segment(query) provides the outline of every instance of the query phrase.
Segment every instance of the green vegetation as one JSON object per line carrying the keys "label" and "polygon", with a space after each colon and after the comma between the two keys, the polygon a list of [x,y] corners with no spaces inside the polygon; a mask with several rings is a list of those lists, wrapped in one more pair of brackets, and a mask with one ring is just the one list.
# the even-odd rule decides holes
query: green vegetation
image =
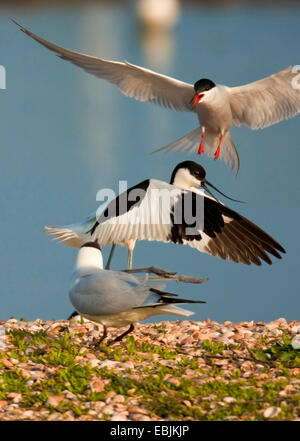
{"label": "green vegetation", "polygon": [[[281,411],[274,419],[292,419],[300,415],[300,369],[300,351],[292,348],[290,339],[285,335],[266,343],[266,349],[252,348],[237,356],[234,350],[240,354],[242,346],[231,348],[233,356],[228,356],[229,349],[224,343],[205,340],[195,353],[189,354],[183,352],[181,347],[169,348],[165,345],[137,341],[131,336],[121,343],[101,348],[80,346],[65,328],[55,338],[43,331],[32,333],[22,330],[9,331],[10,340],[9,351],[0,352],[0,400],[12,401],[19,394],[18,406],[28,409],[45,409],[63,414],[70,410],[76,418],[88,414],[90,408],[88,404],[106,400],[108,394],[112,391],[128,400],[135,396],[144,409],[149,409],[149,415],[159,418],[174,420],[222,420],[226,419],[247,420],[264,420],[264,409],[271,406],[280,407]],[[100,378],[105,386],[99,393],[91,388],[90,383],[95,378]],[[31,363],[33,374],[25,375],[22,367],[23,363]],[[92,365],[89,359],[85,357],[88,352],[93,355],[98,362]],[[286,391],[292,377],[295,381],[292,392]],[[104,361],[114,362],[116,367],[100,366]],[[54,396],[62,397],[56,405],[48,399]],[[104,413],[101,418],[108,420],[109,416]],[[37,370],[41,373],[40,377],[34,375]],[[9,366],[7,360],[16,360]],[[117,368],[120,363],[125,365],[122,369]],[[247,369],[251,373],[245,376]],[[220,361],[225,360],[224,366]],[[131,368],[130,361],[135,368]]]}

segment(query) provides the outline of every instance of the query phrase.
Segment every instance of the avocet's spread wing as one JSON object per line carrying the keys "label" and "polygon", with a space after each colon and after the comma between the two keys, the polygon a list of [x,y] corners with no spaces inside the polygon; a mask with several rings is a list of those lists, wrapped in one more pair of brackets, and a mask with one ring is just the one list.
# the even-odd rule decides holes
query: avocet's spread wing
{"label": "avocet's spread wing", "polygon": [[85,243],[90,240],[90,233],[88,233],[95,223],[96,221],[96,214],[92,212],[85,220],[81,222],[76,223],[63,226],[45,226],[45,232],[53,236],[53,239],[61,242],[69,246],[79,248]]}
{"label": "avocet's spread wing", "polygon": [[252,129],[257,129],[266,127],[274,124],[282,120],[290,118],[296,115],[300,112],[300,81],[296,79],[297,70],[289,67],[281,71],[268,77],[243,86],[228,88],[230,103],[233,116],[233,120],[236,125],[245,124]]}
{"label": "avocet's spread wing", "polygon": [[259,227],[238,213],[208,197],[205,197],[204,206],[204,231],[200,233],[201,239],[191,236],[185,237],[184,235],[178,236],[177,242],[186,243],[200,251],[205,252],[223,259],[228,259],[234,262],[240,262],[248,265],[252,263],[256,265],[261,265],[261,259],[269,264],[273,263],[267,253],[269,253],[277,258],[281,258],[279,251],[285,253],[283,247]]}
{"label": "avocet's spread wing", "polygon": [[66,60],[80,67],[89,73],[117,85],[125,95],[136,99],[140,101],[150,101],[163,106],[179,111],[194,111],[191,104],[194,93],[193,85],[189,84],[135,65],[125,62],[119,62],[111,61],[96,57],[87,55],[60,47],[36,35],[14,21],[24,33],[32,38],[45,47],[54,52],[61,58]]}
{"label": "avocet's spread wing", "polygon": [[[178,188],[161,181],[153,180],[146,180],[121,195],[107,207],[91,230],[92,240],[97,238],[100,246],[116,243],[126,243],[132,240],[151,240],[187,244],[199,250],[221,258],[243,263],[261,265],[261,259],[271,265],[269,254],[281,259],[279,252],[285,252],[279,243],[257,226],[236,212],[206,196]],[[131,202],[127,199],[130,194]],[[128,204],[126,209],[126,200]],[[168,198],[168,194],[172,196]]]}
{"label": "avocet's spread wing", "polygon": [[171,208],[172,204],[171,200],[178,197],[182,194],[183,190],[179,188],[161,181],[152,179],[148,179],[136,185],[120,195],[108,205],[104,211],[99,216],[91,230],[92,240],[97,238],[100,246],[103,246],[114,243],[119,244],[124,244],[131,240],[154,240],[167,242],[171,223]]}

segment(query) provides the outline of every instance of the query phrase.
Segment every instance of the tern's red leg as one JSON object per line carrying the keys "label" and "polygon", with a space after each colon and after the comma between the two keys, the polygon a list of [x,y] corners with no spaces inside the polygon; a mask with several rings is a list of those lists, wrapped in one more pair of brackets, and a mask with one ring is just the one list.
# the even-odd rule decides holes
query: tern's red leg
{"label": "tern's red leg", "polygon": [[198,151],[198,154],[200,154],[204,153],[203,142],[205,134],[205,132],[203,129],[202,133],[201,140]]}
{"label": "tern's red leg", "polygon": [[223,138],[223,135],[221,135],[219,139],[219,142],[218,147],[215,153],[214,158],[214,159],[218,159],[220,154],[220,149]]}

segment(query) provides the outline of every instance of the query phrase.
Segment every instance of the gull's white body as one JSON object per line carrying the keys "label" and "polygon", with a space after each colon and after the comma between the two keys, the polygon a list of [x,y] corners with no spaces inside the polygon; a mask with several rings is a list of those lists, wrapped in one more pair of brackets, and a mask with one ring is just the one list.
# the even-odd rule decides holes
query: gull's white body
{"label": "gull's white body", "polygon": [[195,111],[198,116],[200,127],[187,134],[178,140],[158,150],[173,151],[186,151],[190,153],[197,153],[202,135],[202,129],[206,130],[203,142],[204,153],[211,157],[215,154],[221,135],[223,136],[219,157],[238,172],[239,166],[239,160],[237,151],[229,132],[233,122],[237,126],[244,124],[253,129],[263,128],[296,115],[300,112],[300,88],[295,86],[294,80],[297,73],[290,67],[270,76],[243,86],[233,87],[219,85],[207,91],[199,103],[193,108],[192,103],[195,92],[193,85],[175,79],[126,62],[115,62],[65,49],[41,38],[18,24],[23,32],[62,58],[82,68],[89,73],[117,85],[124,94],[141,101],[149,101],[179,111]]}

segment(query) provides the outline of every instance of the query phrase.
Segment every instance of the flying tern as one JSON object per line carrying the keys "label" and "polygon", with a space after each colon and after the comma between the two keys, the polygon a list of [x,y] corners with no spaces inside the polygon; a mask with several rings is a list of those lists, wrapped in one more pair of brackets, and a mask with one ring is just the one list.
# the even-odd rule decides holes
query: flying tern
{"label": "flying tern", "polygon": [[141,101],[149,101],[177,111],[190,111],[197,114],[200,126],[177,140],[155,151],[183,151],[200,154],[204,153],[210,157],[219,158],[238,172],[239,168],[239,158],[237,150],[230,135],[230,131],[233,123],[238,126],[245,124],[251,129],[262,129],[285,119],[293,117],[300,112],[300,88],[297,82],[296,71],[290,66],[279,72],[267,77],[245,85],[234,87],[217,84],[210,79],[203,78],[191,84],[166,76],[128,62],[119,62],[107,60],[66,49],[50,42],[33,33],[14,21],[23,32],[62,58],[82,68],[89,73],[117,85],[121,90],[123,94]]}

